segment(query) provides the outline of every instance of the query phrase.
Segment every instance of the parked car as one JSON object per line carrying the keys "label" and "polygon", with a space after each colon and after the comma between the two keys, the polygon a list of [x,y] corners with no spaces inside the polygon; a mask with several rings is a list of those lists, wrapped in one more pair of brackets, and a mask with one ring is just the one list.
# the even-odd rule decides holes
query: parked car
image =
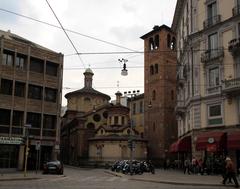
{"label": "parked car", "polygon": [[60,161],[56,160],[55,161],[51,161],[44,163],[43,168],[43,174],[55,173],[56,174],[63,174],[63,165]]}

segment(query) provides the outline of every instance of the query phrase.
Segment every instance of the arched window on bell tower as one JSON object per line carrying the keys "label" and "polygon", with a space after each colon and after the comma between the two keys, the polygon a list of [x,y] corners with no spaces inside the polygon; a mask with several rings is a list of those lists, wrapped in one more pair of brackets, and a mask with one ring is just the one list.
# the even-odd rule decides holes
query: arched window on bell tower
{"label": "arched window on bell tower", "polygon": [[152,50],[154,50],[154,41],[152,37],[149,39],[149,48],[150,52]]}
{"label": "arched window on bell tower", "polygon": [[176,48],[176,38],[174,36],[172,39],[171,46],[171,50],[175,50]]}
{"label": "arched window on bell tower", "polygon": [[154,41],[154,45],[155,49],[158,49],[159,47],[159,35],[157,35],[159,34],[155,35],[154,39],[155,37]]}
{"label": "arched window on bell tower", "polygon": [[167,36],[167,47],[170,48],[171,48],[171,37],[169,33]]}
{"label": "arched window on bell tower", "polygon": [[157,91],[153,90],[152,95],[152,99],[153,101],[156,100],[156,92]]}

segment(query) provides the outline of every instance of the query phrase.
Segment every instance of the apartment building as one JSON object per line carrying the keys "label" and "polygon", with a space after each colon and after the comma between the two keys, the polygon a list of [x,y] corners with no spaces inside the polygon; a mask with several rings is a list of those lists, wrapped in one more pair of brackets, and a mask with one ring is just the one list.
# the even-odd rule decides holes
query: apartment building
{"label": "apartment building", "polygon": [[144,95],[143,93],[141,94],[136,94],[136,96],[133,95],[131,98],[128,98],[128,106],[130,109],[130,120],[131,118],[133,128],[137,130],[137,131],[141,136],[142,139],[144,136]]}
{"label": "apartment building", "polygon": [[172,29],[177,35],[177,58],[178,62],[177,77],[177,104],[176,109],[178,124],[178,134],[179,140],[172,145],[172,152],[183,154],[182,159],[193,156],[212,162],[217,159],[229,155],[237,162],[238,169],[240,166],[240,85],[239,79],[240,75],[240,39],[240,0],[178,0],[175,11]]}
{"label": "apartment building", "polygon": [[59,151],[59,131],[61,107],[62,83],[63,59],[63,55],[50,50],[21,37],[10,32],[0,31],[0,119],[0,168],[6,168],[23,169],[24,161],[26,153],[26,138],[29,137],[28,162],[28,168],[32,169],[44,161],[54,158]]}

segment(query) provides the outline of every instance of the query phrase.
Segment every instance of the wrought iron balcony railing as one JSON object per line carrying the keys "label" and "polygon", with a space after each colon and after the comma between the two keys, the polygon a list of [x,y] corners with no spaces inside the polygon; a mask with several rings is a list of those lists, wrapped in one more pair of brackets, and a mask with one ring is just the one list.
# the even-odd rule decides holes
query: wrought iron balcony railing
{"label": "wrought iron balcony railing", "polygon": [[236,38],[232,40],[229,42],[229,44],[228,48],[229,52],[231,52],[233,56],[235,56],[240,55],[240,38]]}
{"label": "wrought iron balcony railing", "polygon": [[240,14],[240,5],[237,6],[232,9],[232,12],[233,16],[236,16]]}
{"label": "wrought iron balcony railing", "polygon": [[217,49],[214,49],[208,50],[201,54],[201,62],[203,63],[207,63],[214,60],[224,57],[224,49],[225,48],[221,47]]}
{"label": "wrought iron balcony railing", "polygon": [[221,15],[218,15],[211,17],[205,20],[203,24],[204,29],[205,29],[214,25],[220,22],[221,22]]}

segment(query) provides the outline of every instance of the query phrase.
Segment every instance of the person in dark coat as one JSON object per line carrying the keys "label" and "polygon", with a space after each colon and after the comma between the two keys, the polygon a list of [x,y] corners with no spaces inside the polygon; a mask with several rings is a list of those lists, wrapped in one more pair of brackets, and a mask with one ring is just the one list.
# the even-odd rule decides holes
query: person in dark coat
{"label": "person in dark coat", "polygon": [[226,170],[224,178],[222,183],[225,185],[225,184],[227,180],[227,179],[231,179],[232,178],[235,184],[235,187],[238,188],[239,186],[236,176],[236,173],[234,168],[234,164],[231,159],[232,158],[227,157],[226,160]]}

